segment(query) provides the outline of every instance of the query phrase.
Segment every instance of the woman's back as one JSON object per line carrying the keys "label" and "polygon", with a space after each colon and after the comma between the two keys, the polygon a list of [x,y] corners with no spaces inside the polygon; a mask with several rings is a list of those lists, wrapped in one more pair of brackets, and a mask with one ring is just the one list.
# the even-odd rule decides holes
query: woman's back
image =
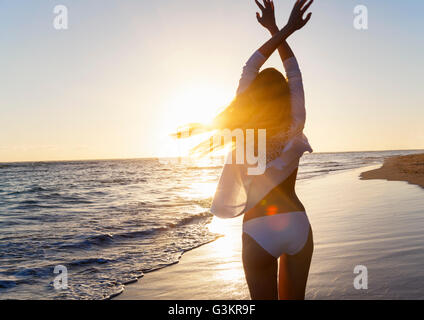
{"label": "woman's back", "polygon": [[291,175],[280,184],[270,191],[263,199],[247,212],[245,213],[244,218],[244,222],[258,217],[271,215],[279,213],[302,211],[306,211],[305,210],[303,205],[297,196],[295,190],[295,186],[297,175],[298,169],[296,168]]}

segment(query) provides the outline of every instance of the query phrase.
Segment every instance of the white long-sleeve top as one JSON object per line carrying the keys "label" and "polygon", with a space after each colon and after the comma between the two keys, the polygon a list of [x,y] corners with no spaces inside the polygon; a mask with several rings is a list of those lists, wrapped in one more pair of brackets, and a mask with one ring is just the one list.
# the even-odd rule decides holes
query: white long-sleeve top
{"label": "white long-sleeve top", "polygon": [[[253,207],[260,201],[274,188],[285,180],[298,166],[300,157],[307,151],[312,153],[312,148],[303,132],[306,116],[304,93],[302,77],[296,58],[292,57],[283,61],[288,83],[290,94],[292,121],[289,132],[281,132],[282,146],[267,151],[267,156],[271,150],[272,161],[267,161],[266,170],[262,175],[247,175],[248,164],[234,164],[226,162],[223,169],[211,207],[211,212],[215,215],[222,218],[232,218],[241,215]],[[267,59],[257,50],[245,64],[237,91],[237,95],[245,91],[258,75],[260,69]],[[233,157],[230,151],[228,157]]]}

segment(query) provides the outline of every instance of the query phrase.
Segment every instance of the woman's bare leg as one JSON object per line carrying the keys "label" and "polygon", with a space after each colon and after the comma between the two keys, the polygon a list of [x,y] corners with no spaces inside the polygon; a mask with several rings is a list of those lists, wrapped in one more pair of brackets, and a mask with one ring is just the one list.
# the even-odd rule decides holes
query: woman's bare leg
{"label": "woman's bare leg", "polygon": [[308,239],[302,250],[298,254],[292,255],[284,254],[280,256],[279,279],[279,300],[304,300],[307,280],[313,251],[313,238],[312,231],[310,228]]}
{"label": "woman's bare leg", "polygon": [[242,233],[242,257],[245,274],[251,297],[254,300],[278,300],[278,260],[266,251],[251,237],[247,233]]}

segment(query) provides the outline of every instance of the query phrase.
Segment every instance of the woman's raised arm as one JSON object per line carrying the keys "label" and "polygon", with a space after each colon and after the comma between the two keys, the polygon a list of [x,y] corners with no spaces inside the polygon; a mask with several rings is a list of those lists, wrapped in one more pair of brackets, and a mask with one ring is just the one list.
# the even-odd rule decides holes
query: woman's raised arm
{"label": "woman's raised arm", "polygon": [[294,6],[287,24],[283,29],[279,30],[275,22],[273,3],[269,0],[264,0],[264,6],[257,0],[255,1],[262,11],[262,18],[257,12],[257,18],[260,23],[265,26],[264,23],[269,26],[272,37],[253,54],[246,63],[244,67],[237,91],[237,94],[242,93],[256,77],[261,67],[276,49],[278,49],[283,62],[294,55],[287,43],[286,40],[291,34],[305,26],[311,17],[311,13],[308,14],[304,20],[303,17],[308,8],[312,4],[313,0],[297,0]]}
{"label": "woman's raised arm", "polygon": [[[273,36],[280,31],[276,23],[275,14],[274,4],[272,0],[263,0],[263,6],[258,0],[254,0],[261,11],[261,15],[258,11],[256,14],[256,17],[258,21],[263,27],[269,31],[272,37]],[[278,51],[282,61],[284,61],[289,58],[294,56],[294,54],[287,42],[283,40],[283,43],[278,47]]]}
{"label": "woman's raised arm", "polygon": [[[286,43],[285,45],[284,43],[289,36],[296,31],[304,27],[311,18],[312,13],[309,13],[304,19],[303,17],[307,10],[313,2],[313,0],[297,0],[292,10],[289,20],[285,27],[280,30],[277,28],[273,29],[274,33],[271,39],[270,39],[257,50],[267,59],[281,44],[282,46],[282,58],[287,58],[294,55],[293,53]],[[272,12],[274,12],[273,5],[269,0],[265,0],[266,6],[272,8]],[[267,9],[259,1],[255,0],[257,4],[261,9],[262,11]],[[260,23],[264,16],[260,17],[257,12],[257,17]]]}
{"label": "woman's raised arm", "polygon": [[[293,134],[297,133],[302,131],[306,120],[306,115],[303,82],[301,72],[293,52],[285,40],[278,46],[279,54],[283,62],[290,90],[291,103],[292,107],[292,122],[291,129]],[[257,12],[257,21],[268,30],[273,37],[280,32],[276,24],[275,18],[274,5],[272,0],[264,0],[264,6],[258,0],[254,0],[262,12],[262,16]],[[303,20],[303,16],[314,0],[306,1],[297,0],[295,4],[288,22],[289,30],[297,30],[303,27],[309,20],[311,16],[311,12]]]}

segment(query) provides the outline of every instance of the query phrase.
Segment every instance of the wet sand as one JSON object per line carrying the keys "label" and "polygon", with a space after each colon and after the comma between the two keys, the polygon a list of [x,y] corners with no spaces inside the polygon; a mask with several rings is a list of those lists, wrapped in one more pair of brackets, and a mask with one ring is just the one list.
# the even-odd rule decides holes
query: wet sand
{"label": "wet sand", "polygon": [[[359,180],[361,172],[378,168],[374,166],[341,172],[311,179],[297,181],[297,192],[305,206],[314,232],[315,247],[306,294],[306,299],[424,299],[424,269],[422,265],[424,258],[424,191],[420,187],[402,182],[388,182],[384,180]],[[147,274],[137,282],[126,286],[124,292],[114,299],[250,299],[245,281],[241,259],[241,218],[230,220],[214,219],[210,229],[225,234],[222,238],[184,254],[178,264]],[[358,290],[352,285],[355,277],[354,268],[359,265],[366,266],[368,271],[368,290]]]}
{"label": "wet sand", "polygon": [[419,154],[415,155],[399,156],[389,158],[385,160],[383,166],[380,168],[362,173],[361,176],[362,179],[385,179],[391,181],[406,181],[412,184],[418,185],[424,188],[424,154]]}

